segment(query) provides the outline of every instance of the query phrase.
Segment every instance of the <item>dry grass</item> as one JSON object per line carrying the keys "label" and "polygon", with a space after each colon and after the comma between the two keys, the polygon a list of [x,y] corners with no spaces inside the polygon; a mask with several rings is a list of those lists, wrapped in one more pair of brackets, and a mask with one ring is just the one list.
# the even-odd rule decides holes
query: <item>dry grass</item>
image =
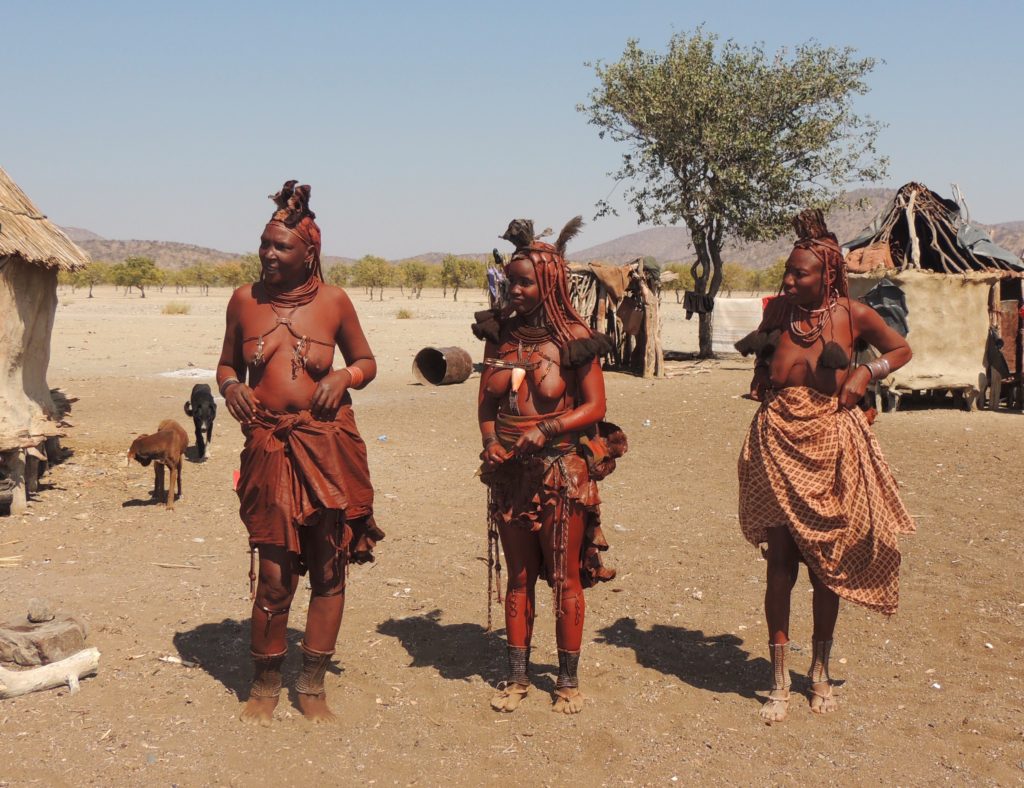
{"label": "dry grass", "polygon": [[172,301],[165,304],[161,310],[162,314],[175,315],[185,315],[190,313],[191,307],[188,303]]}
{"label": "dry grass", "polygon": [[396,319],[410,319],[413,317],[413,313],[409,310],[404,308],[399,310],[396,314]]}

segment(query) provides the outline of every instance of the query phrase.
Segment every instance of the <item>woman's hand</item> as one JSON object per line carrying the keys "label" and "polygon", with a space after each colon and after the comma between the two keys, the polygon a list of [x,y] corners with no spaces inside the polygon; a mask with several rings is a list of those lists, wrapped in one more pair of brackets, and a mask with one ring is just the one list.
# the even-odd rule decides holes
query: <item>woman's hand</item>
{"label": "woman's hand", "polygon": [[259,405],[259,401],[251,388],[244,383],[236,382],[229,385],[225,390],[223,394],[227,407],[231,416],[241,423],[245,424],[251,422]]}
{"label": "woman's hand", "polygon": [[481,460],[488,469],[493,468],[503,463],[513,455],[501,446],[499,442],[495,441],[490,443],[483,450],[480,455]]}
{"label": "woman's hand", "polygon": [[852,373],[848,375],[839,393],[839,407],[845,409],[850,409],[856,406],[864,396],[868,385],[871,381],[871,371],[864,365],[857,367]]}
{"label": "woman's hand", "polygon": [[517,441],[513,448],[513,452],[520,455],[528,454],[543,448],[547,441],[547,437],[541,431],[539,427],[535,426],[526,431]]}
{"label": "woman's hand", "polygon": [[321,378],[313,395],[310,408],[312,416],[319,420],[329,421],[334,419],[341,404],[345,393],[352,378],[350,373],[346,369],[332,371]]}

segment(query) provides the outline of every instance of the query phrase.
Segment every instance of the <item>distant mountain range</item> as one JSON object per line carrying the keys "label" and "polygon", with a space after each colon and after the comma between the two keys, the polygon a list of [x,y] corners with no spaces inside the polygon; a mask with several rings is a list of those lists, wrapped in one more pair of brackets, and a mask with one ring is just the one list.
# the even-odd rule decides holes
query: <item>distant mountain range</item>
{"label": "distant mountain range", "polygon": [[[181,269],[199,262],[217,263],[239,259],[241,255],[193,245],[167,241],[109,240],[83,228],[63,227],[64,232],[95,260],[118,262],[130,256],[150,257],[162,268]],[[652,256],[664,263],[675,261],[691,262],[695,256],[688,232],[683,226],[648,228],[580,251],[569,250],[569,257],[575,261],[598,261],[624,263],[641,256]],[[896,192],[889,189],[860,189],[848,193],[845,206],[832,211],[827,218],[829,226],[842,242],[853,240]],[[780,240],[747,244],[728,243],[723,252],[724,261],[738,263],[753,268],[762,268],[787,255],[793,239],[785,237]],[[991,225],[981,224],[996,243],[1018,254],[1024,247],[1024,220]],[[448,252],[431,252],[394,261],[418,260],[438,265]],[[323,265],[352,264],[353,258],[324,256]],[[490,252],[474,252],[457,255],[483,260],[491,259]]]}

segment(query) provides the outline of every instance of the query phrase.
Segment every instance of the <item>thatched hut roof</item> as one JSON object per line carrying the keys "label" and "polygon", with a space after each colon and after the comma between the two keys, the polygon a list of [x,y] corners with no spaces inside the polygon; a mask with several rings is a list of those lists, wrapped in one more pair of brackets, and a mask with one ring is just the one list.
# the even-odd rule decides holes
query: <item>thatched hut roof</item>
{"label": "thatched hut roof", "polygon": [[89,256],[76,245],[54,224],[47,219],[0,166],[0,258],[17,255],[28,263],[45,268],[55,268],[66,271],[78,270],[89,263]]}
{"label": "thatched hut roof", "polygon": [[843,245],[852,250],[876,244],[888,245],[890,257],[897,269],[922,269],[951,274],[973,271],[1024,271],[1024,262],[1019,256],[995,244],[984,230],[967,219],[958,201],[946,199],[919,183],[911,182],[901,187],[896,195],[857,238]]}

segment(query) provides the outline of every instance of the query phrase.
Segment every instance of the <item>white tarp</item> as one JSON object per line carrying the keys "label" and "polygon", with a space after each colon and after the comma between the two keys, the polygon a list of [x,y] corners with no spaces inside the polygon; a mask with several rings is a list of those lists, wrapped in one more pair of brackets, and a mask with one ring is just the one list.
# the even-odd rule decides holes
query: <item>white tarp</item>
{"label": "white tarp", "polygon": [[712,326],[712,351],[716,353],[735,353],[734,343],[759,327],[763,316],[762,297],[754,298],[715,298]]}

